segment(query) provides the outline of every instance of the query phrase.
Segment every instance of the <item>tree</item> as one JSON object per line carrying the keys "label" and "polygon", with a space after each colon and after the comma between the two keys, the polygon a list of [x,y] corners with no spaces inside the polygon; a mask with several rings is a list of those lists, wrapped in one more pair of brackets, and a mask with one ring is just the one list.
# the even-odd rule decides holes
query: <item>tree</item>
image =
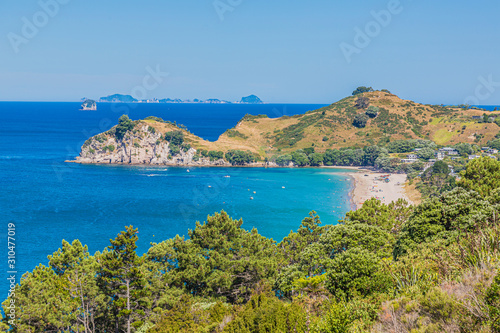
{"label": "tree", "polygon": [[434,150],[430,148],[423,148],[416,153],[419,159],[420,158],[426,160],[428,160],[434,157]]}
{"label": "tree", "polygon": [[208,154],[209,159],[210,157],[210,161],[215,161],[220,160],[224,158],[224,152],[222,151],[209,151]]}
{"label": "tree", "polygon": [[450,173],[450,168],[449,170],[448,164],[443,161],[437,161],[433,164],[432,169],[432,173],[435,174],[442,174],[446,176]]}
{"label": "tree", "polygon": [[474,151],[473,146],[469,143],[459,143],[454,146],[454,147],[462,157],[466,157],[469,155],[474,153]]}
{"label": "tree", "polygon": [[116,125],[115,134],[117,139],[122,140],[125,134],[129,131],[133,129],[135,124],[128,116],[124,114],[119,119],[117,127]]}
{"label": "tree", "polygon": [[338,300],[349,300],[358,295],[364,297],[380,292],[383,293],[390,289],[391,285],[391,280],[381,267],[380,260],[377,256],[364,249],[356,248],[343,252],[334,258],[330,264],[327,275],[326,287]]}
{"label": "tree", "polygon": [[353,121],[353,125],[358,128],[364,128],[366,125],[369,119],[367,115],[363,114],[358,114],[354,117]]}
{"label": "tree", "polygon": [[323,154],[319,153],[313,153],[309,155],[310,165],[313,166],[319,166],[323,164]]}
{"label": "tree", "polygon": [[372,87],[359,86],[356,90],[354,90],[352,94],[353,96],[367,92],[371,92],[374,91]]}
{"label": "tree", "polygon": [[180,147],[183,144],[184,140],[184,134],[182,131],[179,130],[175,131],[165,132],[164,139],[172,144],[172,145]]}
{"label": "tree", "polygon": [[240,303],[248,301],[254,289],[275,275],[277,266],[277,251],[274,241],[258,234],[257,230],[247,231],[240,227],[244,221],[232,219],[223,211],[207,217],[206,223],[197,222],[195,230],[189,230],[189,240],[177,237],[171,242],[155,244],[149,252],[156,253],[154,257],[147,257],[162,262],[170,286],[185,290],[193,296],[216,297],[234,303]]}
{"label": "tree", "polygon": [[460,173],[461,177],[457,184],[461,187],[469,190],[473,190],[484,196],[490,195],[491,191],[500,187],[500,162],[494,159],[487,157],[475,159],[468,163],[466,169]]}
{"label": "tree", "polygon": [[376,163],[375,162],[379,156],[388,156],[388,151],[384,148],[382,148],[378,146],[369,146],[364,148],[363,164],[366,166],[372,166]]}
{"label": "tree", "polygon": [[458,233],[470,231],[478,224],[485,223],[493,218],[496,208],[481,195],[474,191],[469,191],[459,187],[444,193],[441,196],[428,199],[418,206],[414,210],[408,221],[404,224],[400,233],[393,252],[394,257],[398,258],[414,248],[419,244],[435,240],[454,240]]}
{"label": "tree", "polygon": [[142,322],[140,319],[144,314],[142,307],[144,300],[142,299],[145,295],[145,280],[142,273],[139,269],[142,263],[142,259],[135,252],[138,231],[131,226],[127,226],[126,231],[122,231],[115,239],[110,240],[111,244],[103,254],[100,260],[101,267],[98,273],[99,284],[102,290],[111,300],[111,304],[112,316],[115,322],[114,331],[119,332],[121,326],[121,321],[125,320],[126,332],[130,333],[132,326],[137,327],[141,326]]}
{"label": "tree", "polygon": [[291,156],[292,158],[292,162],[296,165],[300,167],[308,165],[310,162],[308,157],[304,152],[296,151],[294,152],[293,152]]}
{"label": "tree", "polygon": [[277,157],[276,162],[279,166],[288,166],[289,164],[292,160],[292,156],[288,154],[284,155],[281,155]]}
{"label": "tree", "polygon": [[255,158],[252,153],[239,150],[229,150],[225,155],[226,160],[233,165],[243,165],[251,163],[255,161]]}
{"label": "tree", "polygon": [[16,332],[56,332],[69,331],[76,323],[75,314],[73,314],[77,306],[64,287],[65,283],[61,277],[57,276],[53,269],[40,264],[32,272],[26,273],[22,276],[20,283],[15,289],[15,297],[8,298],[2,303],[5,313],[9,313],[9,308],[12,299],[15,306],[16,312],[15,324]]}
{"label": "tree", "polygon": [[365,113],[368,117],[373,118],[377,117],[379,110],[379,108],[374,106],[370,106]]}
{"label": "tree", "polygon": [[[76,240],[71,244],[63,240],[62,247],[52,255],[48,257],[49,261],[49,265],[54,271],[64,282],[64,289],[75,302],[75,309],[73,313],[77,321],[72,325],[74,329],[81,324],[85,333],[102,331],[106,325],[103,316],[105,304],[105,298],[103,294],[99,292],[96,279],[96,274],[98,266],[95,256],[90,256],[87,246],[83,246],[79,240]],[[97,252],[96,257],[101,256]]]}

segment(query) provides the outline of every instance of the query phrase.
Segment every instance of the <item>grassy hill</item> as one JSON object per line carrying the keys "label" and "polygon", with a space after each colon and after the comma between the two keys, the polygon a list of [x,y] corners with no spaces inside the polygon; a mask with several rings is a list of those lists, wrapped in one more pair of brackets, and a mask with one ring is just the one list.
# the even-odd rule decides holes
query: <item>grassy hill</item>
{"label": "grassy hill", "polygon": [[[374,91],[345,98],[329,106],[300,115],[271,118],[264,116],[246,116],[232,129],[225,132],[215,143],[221,146],[236,146],[248,149],[261,155],[272,155],[280,150],[284,152],[314,146],[318,152],[331,148],[354,147],[362,147],[400,139],[429,139],[441,145],[463,142],[482,144],[493,138],[500,130],[496,123],[480,123],[471,116],[482,116],[484,111],[472,109],[463,109],[432,105],[425,105],[402,99],[388,92]],[[354,116],[364,114],[369,107],[379,108],[377,116],[368,120],[365,127],[360,128],[353,125]],[[360,97],[367,99],[367,104],[361,106],[356,104]],[[491,115],[500,115],[500,112],[492,112]]]}

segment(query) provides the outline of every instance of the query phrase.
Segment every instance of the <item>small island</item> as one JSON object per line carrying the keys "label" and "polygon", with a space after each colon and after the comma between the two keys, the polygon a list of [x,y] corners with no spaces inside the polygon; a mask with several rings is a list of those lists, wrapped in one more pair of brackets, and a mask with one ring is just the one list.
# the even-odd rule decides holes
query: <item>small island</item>
{"label": "small island", "polygon": [[96,101],[89,99],[85,99],[83,103],[82,102],[80,111],[96,111],[97,109],[97,105]]}

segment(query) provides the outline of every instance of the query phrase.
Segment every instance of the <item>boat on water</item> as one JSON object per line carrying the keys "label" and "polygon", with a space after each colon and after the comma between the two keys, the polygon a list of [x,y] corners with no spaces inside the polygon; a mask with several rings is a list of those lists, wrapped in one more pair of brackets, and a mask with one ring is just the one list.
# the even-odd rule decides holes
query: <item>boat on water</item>
{"label": "boat on water", "polygon": [[97,105],[96,101],[89,99],[85,99],[83,103],[81,105],[80,111],[96,111],[97,109]]}

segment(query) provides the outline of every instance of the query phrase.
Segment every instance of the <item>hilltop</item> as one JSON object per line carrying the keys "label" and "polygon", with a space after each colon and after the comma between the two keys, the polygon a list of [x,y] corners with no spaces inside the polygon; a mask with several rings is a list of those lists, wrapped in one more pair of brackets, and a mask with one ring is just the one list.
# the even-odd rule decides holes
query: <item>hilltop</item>
{"label": "hilltop", "polygon": [[[482,123],[472,117],[481,117],[485,111],[433,105],[425,105],[402,99],[388,92],[374,91],[347,97],[329,106],[300,115],[269,118],[265,115],[244,117],[235,127],[227,131],[218,139],[217,144],[245,146],[250,150],[264,156],[280,151],[286,152],[314,146],[317,151],[347,147],[363,147],[397,140],[412,139],[424,139],[433,141],[441,145],[453,144],[464,142],[482,144],[494,138],[500,129],[495,123]],[[499,116],[500,112],[490,112],[489,116]],[[355,123],[355,117],[360,118],[361,123]]]}
{"label": "hilltop", "polygon": [[[483,145],[497,137],[500,129],[500,112],[489,112],[484,120],[485,111],[460,107],[448,107],[440,105],[425,105],[402,99],[387,91],[367,91],[350,96],[321,109],[310,111],[300,115],[271,118],[265,115],[247,115],[233,128],[229,129],[214,142],[207,141],[189,132],[186,128],[159,118],[152,117],[132,122],[131,133],[117,139],[114,135],[116,128],[90,139],[82,149],[79,161],[85,163],[123,163],[180,164],[184,165],[197,164],[209,157],[204,151],[220,156],[232,150],[250,153],[256,160],[273,160],[280,155],[293,153],[301,149],[323,153],[329,149],[362,148],[369,146],[383,146],[392,141],[418,139],[432,141],[439,145],[454,145],[460,143]],[[169,141],[165,139],[165,133],[173,131],[182,133],[184,143],[192,149],[190,158],[183,156],[166,160],[167,156],[178,156],[168,150]],[[121,155],[110,159],[108,146],[122,147]],[[193,161],[193,156],[200,157],[199,161]],[[139,160],[133,156],[142,156]],[[163,143],[166,147],[158,147]],[[217,159],[212,157],[212,163]]]}

